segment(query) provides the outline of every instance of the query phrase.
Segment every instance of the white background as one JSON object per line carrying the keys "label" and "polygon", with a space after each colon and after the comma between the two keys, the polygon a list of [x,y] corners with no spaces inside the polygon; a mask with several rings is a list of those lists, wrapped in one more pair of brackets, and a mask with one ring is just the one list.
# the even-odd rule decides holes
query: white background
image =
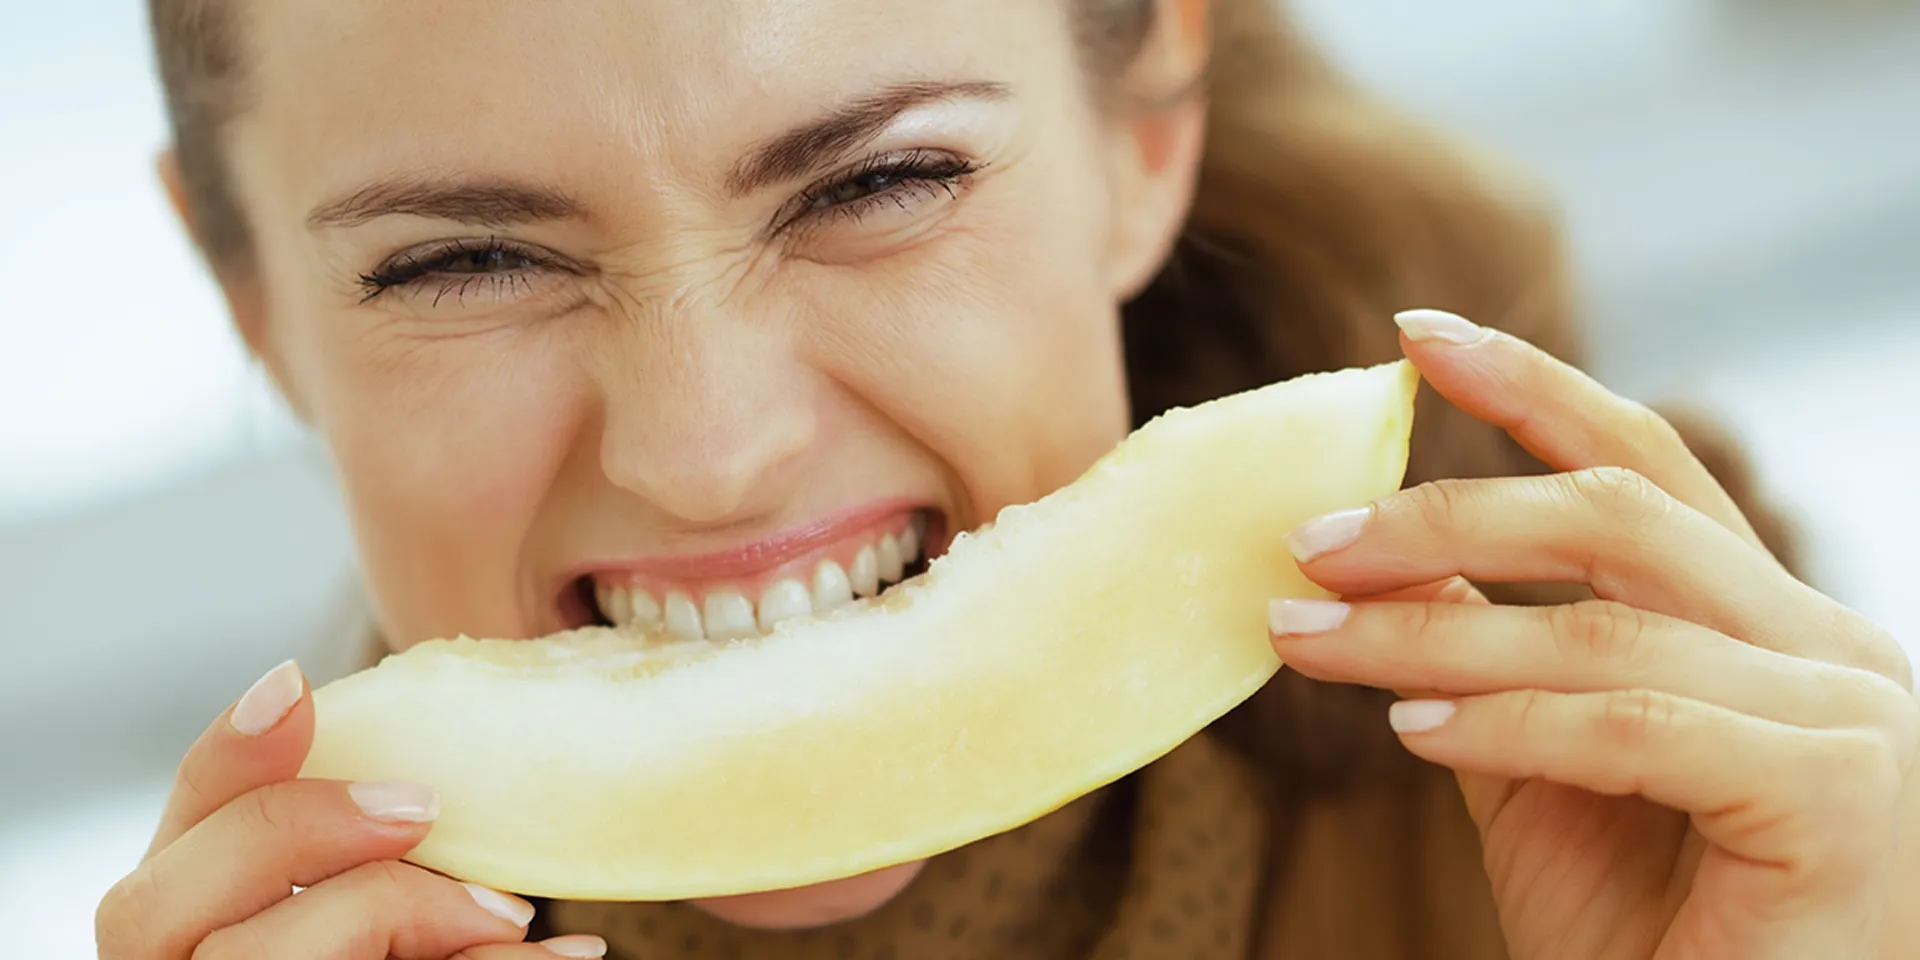
{"label": "white background", "polygon": [[[11,951],[38,958],[89,957],[91,903],[142,848],[173,762],[205,721],[272,662],[300,654],[318,677],[338,667],[312,645],[325,611],[352,577],[348,542],[321,458],[276,404],[227,331],[218,299],[171,223],[150,171],[163,128],[139,3],[0,1],[0,494],[0,861],[0,923]],[[1311,0],[1298,5],[1347,66],[1416,109],[1509,152],[1562,191],[1591,307],[1595,369],[1613,384],[1645,399],[1688,397],[1711,402],[1746,434],[1773,489],[1794,507],[1811,536],[1819,582],[1908,638],[1920,638],[1920,616],[1903,600],[1919,567],[1907,546],[1920,538],[1920,257],[1920,24],[1915,3],[1455,0]]]}

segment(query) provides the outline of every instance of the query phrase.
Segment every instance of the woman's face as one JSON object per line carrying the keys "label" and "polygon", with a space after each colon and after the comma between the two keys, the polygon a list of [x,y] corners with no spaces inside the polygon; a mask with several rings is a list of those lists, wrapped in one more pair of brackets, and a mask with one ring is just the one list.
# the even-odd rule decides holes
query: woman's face
{"label": "woman's face", "polygon": [[257,279],[231,292],[244,331],[335,456],[379,618],[396,647],[448,634],[529,637],[601,620],[654,620],[670,631],[724,638],[874,591],[952,535],[1068,482],[1123,435],[1128,423],[1116,304],[1151,276],[1182,216],[1198,122],[1122,119],[1096,108],[1072,44],[1065,4],[1027,0],[704,0],[698,3],[612,0],[495,4],[318,0],[246,8],[247,99],[229,134],[234,185],[256,241]]}

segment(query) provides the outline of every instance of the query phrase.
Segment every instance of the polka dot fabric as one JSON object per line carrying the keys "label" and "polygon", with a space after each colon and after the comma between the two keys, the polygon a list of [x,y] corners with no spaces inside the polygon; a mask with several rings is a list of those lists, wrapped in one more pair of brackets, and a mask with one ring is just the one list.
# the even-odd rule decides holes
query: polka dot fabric
{"label": "polka dot fabric", "polygon": [[905,891],[875,913],[846,923],[804,931],[754,931],[733,927],[684,904],[555,902],[546,907],[552,933],[595,933],[609,941],[611,960],[1243,960],[1249,953],[1266,848],[1260,791],[1238,758],[1203,734],[1119,785],[1086,796],[1031,824],[934,858]]}

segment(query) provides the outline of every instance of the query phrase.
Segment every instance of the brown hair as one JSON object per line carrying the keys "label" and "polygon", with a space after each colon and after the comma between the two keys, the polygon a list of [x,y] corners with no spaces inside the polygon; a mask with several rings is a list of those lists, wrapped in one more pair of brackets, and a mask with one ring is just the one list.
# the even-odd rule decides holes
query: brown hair
{"label": "brown hair", "polygon": [[[1446,308],[1514,333],[1572,362],[1580,361],[1568,277],[1554,213],[1517,173],[1410,122],[1345,80],[1300,40],[1274,0],[1213,0],[1214,49],[1206,86],[1209,129],[1192,217],[1166,267],[1145,292],[1123,308],[1124,344],[1135,419],[1312,371],[1385,361],[1399,355],[1392,313],[1415,305]],[[217,272],[244,274],[250,258],[245,215],[233,199],[219,147],[221,127],[240,107],[243,67],[232,5],[213,0],[148,0],[156,50],[195,238]],[[1288,673],[1221,726],[1228,738],[1281,764],[1283,778],[1331,790],[1378,765],[1407,762],[1380,722],[1387,693],[1310,685]],[[1422,392],[1409,481],[1533,472],[1544,469],[1507,437]],[[1085,64],[1110,90],[1153,32],[1156,0],[1069,0]],[[1730,445],[1694,421],[1695,446],[1741,502],[1751,504],[1748,479]],[[1777,553],[1786,545],[1779,525],[1750,506],[1755,524]],[[1508,590],[1503,599],[1550,599],[1553,593]]]}
{"label": "brown hair", "polygon": [[[1310,372],[1381,362],[1400,356],[1393,313],[1415,306],[1444,308],[1511,332],[1572,363],[1581,360],[1569,274],[1556,213],[1540,190],[1517,170],[1416,124],[1347,81],[1303,42],[1274,0],[1215,0],[1213,57],[1207,86],[1209,127],[1192,216],[1170,261],[1150,288],[1123,309],[1127,367],[1136,423],[1163,411]],[[1218,727],[1230,740],[1279,766],[1285,782],[1324,792],[1410,762],[1381,721],[1390,692],[1309,683],[1288,671]],[[1473,419],[1422,388],[1407,483],[1443,478],[1535,473],[1546,469],[1502,432]],[[1676,425],[1748,513],[1768,546],[1790,562],[1787,532],[1772,514],[1754,502],[1752,482],[1734,445],[1705,419],[1674,417]],[[1150,32],[1154,0],[1077,0],[1100,65],[1122,64]],[[1577,594],[1561,587],[1482,585],[1490,595],[1505,602],[1557,602]]]}

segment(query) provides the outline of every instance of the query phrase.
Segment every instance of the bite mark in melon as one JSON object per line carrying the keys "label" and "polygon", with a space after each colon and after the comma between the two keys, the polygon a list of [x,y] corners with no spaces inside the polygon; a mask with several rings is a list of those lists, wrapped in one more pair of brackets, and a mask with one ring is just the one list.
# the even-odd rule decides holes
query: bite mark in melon
{"label": "bite mark in melon", "polygon": [[1390,494],[1403,480],[1417,374],[1407,362],[1306,377],[1166,414],[1136,432],[1077,481],[1031,505],[1007,508],[986,530],[960,537],[924,576],[820,619],[784,622],[768,637],[730,644],[666,643],[597,627],[530,641],[454,639],[426,642],[316,691],[317,736],[302,776],[356,780],[412,779],[437,787],[441,817],[409,859],[462,879],[524,894],[574,899],[669,900],[778,889],[838,878],[942,852],[1025,823],[1155,760],[1251,695],[1280,668],[1264,623],[1268,599],[1326,595],[1301,575],[1282,538],[1303,520]]}

